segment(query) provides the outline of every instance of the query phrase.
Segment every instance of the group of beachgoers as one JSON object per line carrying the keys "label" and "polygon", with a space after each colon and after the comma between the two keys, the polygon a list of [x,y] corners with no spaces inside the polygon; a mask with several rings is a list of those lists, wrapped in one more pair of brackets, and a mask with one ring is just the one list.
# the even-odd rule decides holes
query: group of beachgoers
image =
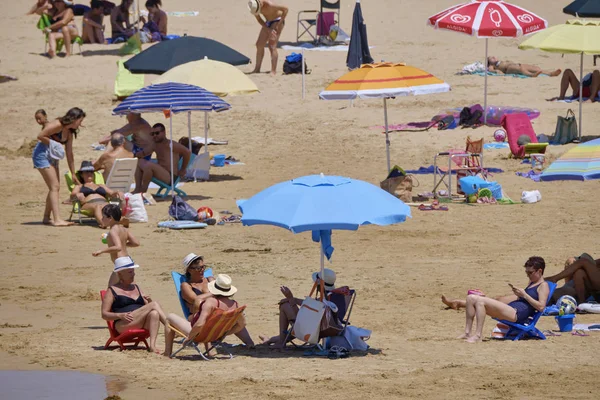
{"label": "group of beachgoers", "polygon": [[493,298],[488,297],[480,290],[470,290],[465,300],[448,298],[442,294],[442,302],[449,307],[456,310],[460,308],[466,308],[466,320],[465,331],[458,338],[463,339],[470,343],[481,341],[483,337],[483,328],[486,316],[490,316],[496,319],[525,324],[537,312],[543,312],[548,303],[550,291],[547,281],[556,283],[562,280],[566,281],[563,286],[556,288],[550,300],[553,304],[561,297],[565,295],[573,296],[580,304],[586,302],[591,296],[600,301],[600,259],[595,259],[586,252],[577,257],[572,257],[566,260],[564,270],[557,274],[544,278],[544,273],[546,266],[544,259],[537,256],[529,257],[524,266],[529,281],[524,289],[508,283],[513,293]]}
{"label": "group of beachgoers", "polygon": [[[176,176],[184,177],[191,158],[191,151],[179,143],[167,139],[165,126],[161,123],[157,123],[152,126],[137,113],[128,113],[127,124],[115,130],[100,141],[107,145],[107,149],[96,161],[86,160],[82,161],[81,166],[76,171],[73,150],[73,142],[86,115],[82,109],[74,106],[62,117],[49,121],[46,111],[42,109],[36,111],[35,120],[42,128],[32,155],[33,166],[40,172],[48,189],[42,222],[46,225],[67,226],[74,224],[60,218],[59,205],[60,180],[59,161],[66,156],[73,186],[68,203],[72,201],[79,202],[81,210],[88,211],[95,216],[98,226],[104,229],[107,225],[103,222],[102,210],[112,199],[119,203],[119,207],[123,207],[125,194],[111,189],[105,184],[116,159],[137,157],[138,162],[135,174],[135,189],[132,194],[145,194],[153,177],[164,182],[170,182],[171,172]],[[96,171],[102,171],[103,181],[97,182]],[[150,160],[154,153],[157,162]],[[173,154],[173,161],[171,165],[171,147]]]}
{"label": "group of beachgoers", "polygon": [[[100,0],[91,0],[89,7],[84,7],[83,14],[81,40],[85,43],[97,43],[102,44],[107,43],[105,31],[104,16],[110,14],[111,32],[111,42],[116,43],[127,40],[137,32],[142,30],[148,33],[152,41],[160,41],[166,38],[168,27],[168,16],[162,9],[162,0],[146,0],[145,5],[148,12],[148,17],[140,16],[137,21],[130,21],[130,9],[134,0],[122,0],[118,6],[111,2]],[[28,13],[47,17],[49,25],[42,29],[47,36],[49,48],[48,55],[51,59],[56,56],[58,43],[62,41],[64,44],[66,56],[70,56],[72,52],[72,42],[80,35],[75,20],[75,3],[68,0],[38,0],[31,8]]]}

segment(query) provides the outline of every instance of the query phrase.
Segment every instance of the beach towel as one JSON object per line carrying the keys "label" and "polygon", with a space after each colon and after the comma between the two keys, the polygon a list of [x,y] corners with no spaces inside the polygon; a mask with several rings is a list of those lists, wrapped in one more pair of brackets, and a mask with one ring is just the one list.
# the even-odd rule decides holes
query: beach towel
{"label": "beach towel", "polygon": [[[566,103],[577,102],[579,101],[579,97],[578,95],[576,96],[571,96],[561,100],[556,99],[550,101],[562,102]],[[594,99],[595,101],[600,102],[600,95]],[[590,99],[588,98],[590,97],[583,97],[582,99],[584,102]]]}
{"label": "beach towel", "polygon": [[[427,167],[419,167],[419,169],[415,170],[406,170],[405,173],[408,174],[433,174],[434,172],[434,167],[435,166],[431,165]],[[485,170],[490,173],[502,173],[505,171],[499,168],[494,168],[486,167]],[[452,173],[454,174],[457,172],[453,171]]]}
{"label": "beach towel", "polygon": [[185,17],[198,16],[200,12],[196,11],[172,11],[170,12],[166,12],[168,16],[177,17]]}
{"label": "beach towel", "polygon": [[211,138],[208,138],[205,144],[205,139],[204,137],[196,136],[197,137],[192,137],[192,140],[201,144],[227,145],[229,141],[215,139]]}
{"label": "beach towel", "polygon": [[455,74],[458,75],[464,75],[473,74],[477,72],[484,72],[486,68],[484,64],[478,61],[471,64],[468,64],[463,67],[461,71]]}
{"label": "beach towel", "polygon": [[205,223],[192,221],[162,221],[156,225],[161,228],[178,229],[203,229],[209,226]]}
{"label": "beach towel", "polygon": [[483,145],[483,148],[486,149],[490,150],[493,149],[500,149],[509,148],[509,144],[506,142],[495,142],[493,143],[487,143]]}
{"label": "beach towel", "polygon": [[539,182],[540,180],[540,176],[541,174],[535,171],[531,170],[527,172],[516,172],[515,175],[523,177],[528,178],[536,182]]}
{"label": "beach towel", "polygon": [[[531,77],[526,75],[520,74],[509,74],[497,73],[492,71],[488,71],[488,76],[502,76],[506,77],[523,78],[533,78]],[[475,75],[484,76],[486,72],[482,71],[478,71],[473,73]],[[544,74],[540,74],[539,77],[548,77],[549,75]]]}

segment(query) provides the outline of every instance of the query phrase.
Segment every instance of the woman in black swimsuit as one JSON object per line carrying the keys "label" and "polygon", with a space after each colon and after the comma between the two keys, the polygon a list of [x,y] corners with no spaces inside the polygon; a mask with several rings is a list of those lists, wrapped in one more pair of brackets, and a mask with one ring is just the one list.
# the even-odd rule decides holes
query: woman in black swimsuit
{"label": "woman in black swimsuit", "polygon": [[208,282],[214,281],[214,277],[204,277],[205,267],[206,269],[202,256],[199,256],[193,253],[189,253],[185,258],[183,262],[185,269],[186,267],[185,273],[187,281],[181,284],[181,295],[188,307],[190,315],[191,315],[197,312],[200,304],[207,298],[212,296],[208,290]]}
{"label": "woman in black swimsuit", "polygon": [[77,180],[82,183],[74,187],[71,197],[80,201],[82,210],[93,212],[94,216],[98,223],[100,228],[106,228],[102,222],[102,208],[108,204],[107,197],[114,198],[123,199],[123,193],[112,190],[103,184],[96,184],[94,181],[95,174],[93,165],[91,161],[83,161],[77,175]]}
{"label": "woman in black swimsuit", "polygon": [[102,302],[102,318],[108,321],[112,320],[115,321],[115,328],[118,333],[124,332],[130,329],[145,329],[149,331],[150,335],[149,351],[160,353],[156,346],[156,340],[160,324],[163,323],[165,327],[165,337],[170,333],[170,329],[166,321],[166,317],[161,307],[156,301],[152,301],[149,296],[144,296],[139,287],[133,283],[135,275],[135,268],[140,267],[129,257],[120,257],[115,260],[114,272],[119,276],[119,281],[116,285],[110,286]]}

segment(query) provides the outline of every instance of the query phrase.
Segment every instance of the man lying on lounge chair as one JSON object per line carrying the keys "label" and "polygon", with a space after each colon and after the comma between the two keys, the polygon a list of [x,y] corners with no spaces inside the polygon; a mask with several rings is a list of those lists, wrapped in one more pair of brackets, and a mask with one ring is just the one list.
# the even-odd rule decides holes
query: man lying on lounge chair
{"label": "man lying on lounge chair", "polygon": [[524,75],[530,77],[536,77],[541,74],[545,74],[551,76],[556,76],[560,75],[561,71],[560,69],[554,70],[543,70],[539,67],[534,65],[517,63],[510,61],[501,61],[491,55],[488,59],[488,71],[505,74],[513,74]]}
{"label": "man lying on lounge chair", "polygon": [[[600,70],[595,70],[591,73],[589,73],[583,77],[583,85],[582,97],[587,98],[586,102],[595,102],[598,97],[600,97]],[[569,86],[573,89],[572,97],[579,97],[579,89],[580,83],[575,74],[571,69],[566,69],[561,79],[560,92],[559,96],[547,99],[549,101],[560,100],[564,100]]]}

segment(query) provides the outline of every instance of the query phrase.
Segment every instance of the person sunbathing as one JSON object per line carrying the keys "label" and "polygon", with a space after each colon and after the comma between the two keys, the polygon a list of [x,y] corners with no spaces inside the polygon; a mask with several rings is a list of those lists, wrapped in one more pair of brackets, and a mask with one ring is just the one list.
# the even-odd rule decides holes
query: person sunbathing
{"label": "person sunbathing", "polygon": [[510,61],[501,61],[491,55],[488,59],[488,71],[493,72],[507,74],[513,74],[524,75],[530,77],[536,77],[541,74],[545,74],[551,76],[556,76],[560,75],[561,71],[560,69],[554,70],[543,70],[539,67],[534,65],[517,63]]}
{"label": "person sunbathing", "polygon": [[[295,321],[300,307],[304,299],[294,297],[290,289],[284,285],[279,288],[284,296],[279,302],[279,334],[272,337],[265,335],[259,335],[263,345],[270,346],[279,349],[285,348],[286,343],[286,338],[294,339],[289,333],[288,327]],[[335,289],[336,275],[334,271],[326,268],[324,272],[323,280],[325,293]],[[315,272],[312,276],[313,282],[318,283],[320,272]],[[317,285],[317,294],[320,290],[320,285]]]}
{"label": "person sunbathing", "polygon": [[[211,296],[206,298],[199,306],[199,311],[195,313],[190,321],[175,314],[169,314],[167,318],[168,323],[174,328],[187,335],[185,341],[188,342],[194,340],[196,336],[200,333],[211,315],[217,309],[228,311],[237,309],[240,305],[231,297],[237,292],[237,288],[233,286],[231,278],[227,275],[223,274],[218,274],[215,280],[209,282],[206,286]],[[165,350],[164,355],[168,357],[172,354],[172,348],[176,330],[172,329],[169,334],[165,334]],[[237,334],[245,329],[246,321],[242,314],[242,316],[227,334]],[[243,342],[250,347],[254,347],[254,343],[250,340],[249,342]],[[217,354],[213,349],[209,354],[212,358]],[[206,350],[210,349],[210,343],[204,343]]]}
{"label": "person sunbathing", "polygon": [[104,31],[105,28],[103,24],[104,12],[104,3],[99,0],[91,0],[91,9],[83,14],[82,33],[82,38],[83,42],[92,44],[96,43],[101,44],[105,44]]}
{"label": "person sunbathing", "polygon": [[[582,97],[587,98],[586,102],[595,102],[598,97],[600,97],[600,70],[595,70],[591,73],[589,73],[583,77],[582,92]],[[571,69],[566,69],[561,79],[560,90],[559,96],[547,99],[549,101],[560,100],[564,100],[569,86],[572,88],[572,97],[578,97],[579,93],[580,81]]]}
{"label": "person sunbathing", "polygon": [[77,178],[81,184],[75,186],[71,194],[72,199],[79,200],[81,209],[92,212],[100,228],[104,228],[102,212],[103,207],[108,204],[107,197],[113,198],[124,199],[123,194],[117,191],[112,190],[103,184],[97,184],[93,181],[95,176],[94,167],[91,161],[83,161],[77,174]]}
{"label": "person sunbathing", "polygon": [[[110,254],[113,264],[118,257],[129,257],[127,247],[138,247],[140,242],[122,222],[122,213],[119,205],[113,204],[107,204],[102,209],[102,224],[110,229],[106,237],[107,248],[93,252],[92,255],[95,257],[106,253]],[[109,279],[108,287],[115,285],[118,281],[118,275],[113,272]]]}
{"label": "person sunbathing", "polygon": [[164,333],[166,337],[171,335],[171,330],[167,322],[166,316],[159,304],[148,296],[144,295],[138,285],[133,283],[135,276],[135,269],[139,267],[130,257],[120,257],[115,260],[114,271],[118,276],[119,280],[117,284],[110,286],[102,302],[101,313],[103,320],[114,321],[116,333],[122,333],[130,329],[146,329],[150,332],[149,345],[149,351],[159,354],[156,343],[160,323],[164,324]]}
{"label": "person sunbathing", "polygon": [[74,19],[74,13],[72,9],[65,4],[64,0],[54,0],[54,6],[56,13],[54,16],[54,23],[50,26],[44,29],[44,32],[48,34],[48,42],[49,46],[48,55],[51,58],[56,57],[57,41],[63,38],[66,56],[70,56],[72,52],[72,40],[79,35]]}
{"label": "person sunbathing", "polygon": [[[469,294],[464,303],[454,303],[449,299],[450,304],[463,305],[466,309],[466,319],[465,332],[457,338],[464,339],[471,344],[482,340],[482,333],[486,315],[499,319],[524,324],[537,311],[543,311],[547,303],[549,292],[549,287],[543,277],[545,262],[543,258],[534,256],[529,258],[524,266],[529,282],[525,290],[510,284],[513,294],[494,299],[475,294]],[[476,319],[476,326],[473,332],[473,324]]]}
{"label": "person sunbathing", "polygon": [[553,301],[557,301],[561,296],[566,295],[574,296],[579,304],[586,302],[587,298],[596,294],[600,294],[600,259],[596,260],[587,253],[583,253],[581,256],[569,258],[565,263],[565,267],[563,271],[555,275],[546,278],[547,281],[553,282],[557,282],[564,278],[566,284],[556,289],[553,295]]}

